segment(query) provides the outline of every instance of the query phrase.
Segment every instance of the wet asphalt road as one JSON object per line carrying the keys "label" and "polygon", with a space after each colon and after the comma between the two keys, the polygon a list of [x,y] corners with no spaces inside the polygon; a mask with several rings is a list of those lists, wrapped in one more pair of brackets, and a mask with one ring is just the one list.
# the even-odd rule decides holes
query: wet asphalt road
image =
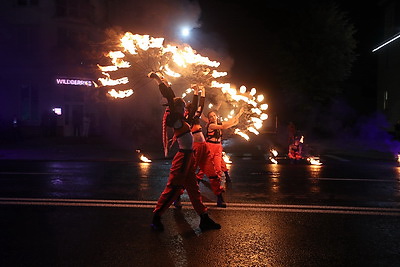
{"label": "wet asphalt road", "polygon": [[322,157],[323,165],[290,164],[284,160],[279,165],[267,164],[264,159],[234,158],[230,173],[233,182],[226,185],[225,198],[229,206],[225,209],[215,207],[215,198],[206,182],[199,184],[204,200],[209,208],[210,216],[222,225],[222,229],[203,233],[198,228],[199,219],[191,207],[187,195],[183,195],[184,209],[178,212],[172,208],[162,218],[166,229],[163,233],[154,233],[149,226],[154,205],[165,184],[170,164],[169,160],[157,160],[151,163],[144,163],[124,161],[87,161],[83,162],[65,161],[28,161],[6,160],[0,161],[0,210],[2,215],[0,221],[0,266],[400,266],[400,168],[395,162],[329,157]]}

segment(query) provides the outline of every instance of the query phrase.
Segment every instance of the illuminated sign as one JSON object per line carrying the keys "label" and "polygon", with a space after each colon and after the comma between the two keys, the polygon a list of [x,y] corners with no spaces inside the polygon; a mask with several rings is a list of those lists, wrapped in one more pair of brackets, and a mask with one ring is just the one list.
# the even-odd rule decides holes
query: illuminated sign
{"label": "illuminated sign", "polygon": [[54,108],[51,110],[56,114],[60,116],[61,114],[62,116],[62,109],[58,107]]}
{"label": "illuminated sign", "polygon": [[61,78],[57,78],[56,81],[57,84],[60,85],[66,85],[83,86],[87,86],[89,87],[94,86],[92,81],[88,80],[75,79]]}

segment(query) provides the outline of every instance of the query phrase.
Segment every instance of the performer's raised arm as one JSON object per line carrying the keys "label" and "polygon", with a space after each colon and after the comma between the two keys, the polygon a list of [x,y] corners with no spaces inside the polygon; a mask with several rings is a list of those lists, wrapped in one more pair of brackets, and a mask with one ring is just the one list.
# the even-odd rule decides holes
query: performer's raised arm
{"label": "performer's raised arm", "polygon": [[175,94],[172,89],[169,85],[167,81],[160,75],[154,72],[150,72],[148,75],[148,77],[153,79],[158,83],[160,92],[164,98],[166,98],[168,102],[168,104],[171,110],[173,110],[173,100],[175,96]]}
{"label": "performer's raised arm", "polygon": [[199,89],[197,85],[194,84],[190,86],[193,90],[193,95],[192,102],[187,104],[186,107],[187,114],[185,116],[189,124],[193,125],[193,120],[195,115],[198,108],[198,93]]}
{"label": "performer's raised arm", "polygon": [[205,97],[206,91],[204,86],[200,86],[200,91],[201,89],[200,93],[201,93],[199,101],[198,108],[197,108],[195,116],[200,117],[201,117],[201,115],[204,109],[205,99]]}
{"label": "performer's raised arm", "polygon": [[209,112],[207,118],[208,116],[209,124],[209,129],[211,130],[215,130],[219,129],[219,130],[231,128],[239,123],[239,119],[242,114],[243,114],[244,110],[244,108],[242,107],[237,115],[230,120],[223,122],[219,124],[217,122],[217,116],[216,112],[212,111]]}

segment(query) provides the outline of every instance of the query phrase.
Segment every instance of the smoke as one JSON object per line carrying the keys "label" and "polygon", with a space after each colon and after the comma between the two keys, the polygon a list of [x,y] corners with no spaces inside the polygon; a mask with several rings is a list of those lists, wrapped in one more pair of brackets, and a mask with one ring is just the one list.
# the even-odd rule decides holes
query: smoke
{"label": "smoke", "polygon": [[201,12],[199,4],[195,1],[183,0],[137,0],[133,1],[127,0],[122,0],[110,7],[113,14],[111,24],[120,27],[125,31],[129,31],[140,34],[148,34],[157,37],[163,37],[172,42],[180,41],[181,35],[181,27],[187,27],[190,29],[201,27],[198,21]]}
{"label": "smoke", "polygon": [[393,126],[388,121],[386,117],[383,113],[377,112],[366,115],[362,115],[351,107],[346,101],[336,99],[330,106],[325,106],[323,110],[319,110],[318,115],[311,114],[307,117],[317,117],[313,121],[314,126],[318,126],[317,130],[310,127],[305,130],[311,135],[311,139],[319,139],[317,142],[327,143],[327,147],[335,149],[338,148],[355,152],[364,152],[373,151],[385,153],[390,153],[396,156],[400,151],[400,142],[395,137],[393,130]]}
{"label": "smoke", "polygon": [[[147,34],[153,37],[163,37],[168,44],[180,44],[187,43],[200,54],[222,63],[220,68],[224,71],[229,71],[233,64],[233,59],[228,53],[227,45],[216,32],[205,32],[201,30],[201,24],[200,20],[202,13],[201,7],[197,1],[185,0],[120,0],[109,7],[110,11],[113,15],[109,18],[114,31],[123,33],[128,31],[133,33],[142,35]],[[183,36],[181,31],[184,27],[190,29],[190,36]]]}
{"label": "smoke", "polygon": [[[208,33],[202,31],[200,22],[201,10],[198,1],[182,0],[117,0],[108,8],[112,15],[109,18],[111,27],[106,30],[109,47],[118,45],[119,39],[126,31],[134,34],[147,35],[164,38],[164,44],[188,44],[200,54],[221,63],[219,70],[229,72],[234,60],[228,54],[225,42],[221,40],[218,34],[212,32]],[[114,108],[122,111],[122,116],[115,121],[116,113],[112,112],[108,116],[113,125],[118,128],[126,139],[131,140],[139,146],[145,145],[148,140],[161,140],[161,120],[164,108],[161,104],[165,102],[161,97],[156,84],[150,79],[146,77],[147,72],[156,70],[151,68],[138,70],[137,64],[126,71],[130,72],[120,76],[129,76],[129,80],[133,82],[135,93],[127,100],[115,100]],[[178,97],[188,86],[188,80],[185,84],[171,80],[173,89]],[[215,105],[222,100],[208,92],[208,100]],[[185,37],[180,33],[183,27],[190,29],[192,34]],[[225,82],[230,82],[228,75]],[[143,66],[147,64],[138,64]]]}

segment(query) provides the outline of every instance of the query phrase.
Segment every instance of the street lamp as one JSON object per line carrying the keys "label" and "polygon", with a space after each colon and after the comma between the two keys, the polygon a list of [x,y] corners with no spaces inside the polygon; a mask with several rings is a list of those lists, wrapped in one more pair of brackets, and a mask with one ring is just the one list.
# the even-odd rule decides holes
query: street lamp
{"label": "street lamp", "polygon": [[190,34],[190,29],[187,27],[183,27],[181,30],[181,36],[185,37],[185,38],[189,36]]}

